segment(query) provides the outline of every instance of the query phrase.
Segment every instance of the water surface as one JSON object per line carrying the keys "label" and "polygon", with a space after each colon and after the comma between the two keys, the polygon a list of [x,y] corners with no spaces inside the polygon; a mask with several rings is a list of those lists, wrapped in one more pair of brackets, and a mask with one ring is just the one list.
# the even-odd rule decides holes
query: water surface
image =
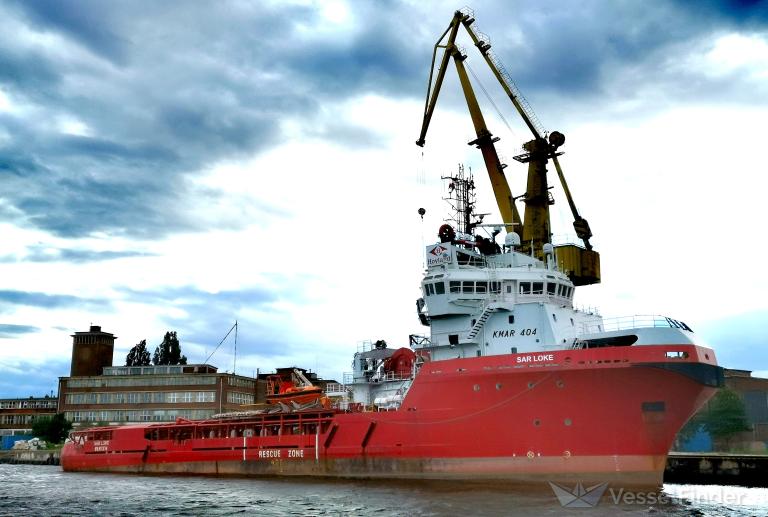
{"label": "water surface", "polygon": [[262,478],[226,478],[65,473],[58,466],[0,465],[0,516],[86,516],[119,516],[142,515],[161,516],[238,515],[281,516],[397,516],[516,515],[529,516],[568,515],[601,516],[623,515],[724,516],[768,516],[768,489],[725,486],[666,485],[662,493],[629,493],[608,489],[594,508],[563,508],[549,486],[510,488],[435,482],[397,482]]}

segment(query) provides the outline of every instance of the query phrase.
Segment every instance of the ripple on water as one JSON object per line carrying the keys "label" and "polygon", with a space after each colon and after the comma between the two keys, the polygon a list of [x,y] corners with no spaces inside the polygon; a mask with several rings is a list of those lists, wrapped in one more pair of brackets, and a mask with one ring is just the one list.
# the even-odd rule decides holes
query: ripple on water
{"label": "ripple on water", "polygon": [[[306,515],[329,516],[390,516],[413,515],[438,516],[469,515],[519,515],[540,517],[565,514],[549,487],[516,489],[434,482],[430,483],[301,479],[231,479],[163,476],[159,477],[63,473],[58,467],[19,465],[0,465],[0,516],[50,515],[97,516],[160,515],[171,517],[177,516],[255,514],[262,516]],[[611,516],[619,511],[622,515],[667,515],[682,516],[727,515],[737,517],[768,514],[768,489],[733,487],[707,487],[688,485],[665,485],[663,493],[669,498],[661,505],[614,503],[607,492],[597,507],[584,513],[590,517]]]}

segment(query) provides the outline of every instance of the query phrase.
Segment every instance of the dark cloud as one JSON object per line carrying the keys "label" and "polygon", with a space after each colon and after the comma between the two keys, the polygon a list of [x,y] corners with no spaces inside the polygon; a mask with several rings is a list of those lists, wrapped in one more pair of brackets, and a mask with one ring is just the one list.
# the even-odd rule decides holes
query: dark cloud
{"label": "dark cloud", "polygon": [[[194,188],[194,179],[215,163],[252,156],[286,140],[281,124],[288,119],[304,120],[306,134],[353,147],[380,146],[374,119],[366,129],[343,122],[327,108],[365,92],[421,100],[433,43],[450,19],[453,10],[393,2],[350,2],[351,25],[335,32],[318,7],[229,1],[216,3],[120,2],[40,0],[4,4],[0,12],[6,24],[47,36],[33,41],[6,30],[0,37],[0,88],[22,111],[0,114],[0,135],[5,136],[0,171],[6,181],[0,199],[0,215],[18,224],[35,226],[61,236],[76,237],[100,232],[155,239],[174,232],[236,227],[277,216],[269,207],[254,206],[254,218],[209,220],[198,217],[194,207],[223,200],[223,192]],[[668,76],[661,67],[681,49],[675,46],[732,27],[765,27],[763,3],[715,1],[695,2],[609,2],[589,0],[575,4],[550,0],[526,3],[482,2],[477,11],[478,24],[492,36],[495,51],[506,62],[511,75],[545,115],[565,102],[632,94],[625,87],[617,94],[614,78],[635,67],[643,85],[661,80],[678,85],[667,88],[682,99],[693,96],[689,85],[696,84],[696,94],[731,95],[734,87],[720,88],[709,79]],[[456,91],[445,93],[441,103],[463,103]],[[281,173],[285,171],[259,171],[251,174]],[[476,69],[484,66],[475,54]],[[740,84],[731,76],[728,84]]]}
{"label": "dark cloud", "polygon": [[99,251],[84,249],[60,248],[38,245],[36,246],[30,246],[23,255],[12,255],[0,256],[0,263],[36,262],[41,263],[53,262],[86,263],[117,259],[121,258],[155,256],[154,254],[146,252],[130,251]]}
{"label": "dark cloud", "polygon": [[35,292],[12,290],[0,290],[0,310],[5,306],[17,305],[37,307],[49,309],[74,307],[90,309],[94,308],[105,309],[111,306],[110,301],[105,299],[87,299],[71,295],[59,294],[50,294]]}
{"label": "dark cloud", "polygon": [[116,62],[122,62],[125,57],[125,41],[117,34],[110,30],[110,22],[113,14],[107,3],[96,0],[63,1],[51,0],[35,0],[28,2],[21,2],[31,21],[36,25],[49,30],[59,31],[76,40],[94,53]]}
{"label": "dark cloud", "polygon": [[[184,310],[185,316],[165,316],[164,321],[170,330],[178,330],[180,340],[196,344],[195,351],[198,357],[189,356],[192,361],[202,361],[224,337],[235,322],[239,322],[239,336],[238,353],[250,353],[265,356],[281,355],[288,352],[291,346],[290,329],[290,315],[285,313],[284,308],[278,309],[273,305],[279,302],[303,303],[305,295],[302,288],[302,278],[292,279],[278,279],[281,289],[249,288],[240,290],[212,293],[190,286],[144,291],[138,291],[127,288],[118,289],[129,301],[156,305],[171,306]],[[231,352],[234,335],[231,335],[223,349]],[[154,342],[148,338],[148,343]]]}
{"label": "dark cloud", "polygon": [[22,362],[0,365],[0,393],[2,397],[15,398],[34,396],[38,397],[49,395],[53,392],[55,396],[58,391],[58,377],[70,375],[70,360],[53,360],[49,359],[43,362],[39,361],[33,362]]}
{"label": "dark cloud", "polygon": [[[608,2],[592,0],[571,4],[551,0],[531,2],[522,10],[518,4],[488,5],[478,7],[476,11],[477,22],[474,27],[490,36],[494,51],[502,60],[513,78],[526,94],[556,92],[578,97],[599,94],[606,80],[605,74],[616,66],[627,67],[650,58],[656,50],[688,36],[697,30],[672,16],[678,11],[666,2],[657,2],[652,7],[640,2]],[[466,48],[472,62],[480,64],[479,54],[469,43]]]}
{"label": "dark cloud", "polygon": [[685,0],[676,0],[672,2],[694,17],[700,19],[708,19],[715,23],[721,23],[724,19],[739,26],[756,27],[765,27],[768,23],[768,4],[763,0],[699,0],[692,2]]}
{"label": "dark cloud", "polygon": [[0,324],[0,338],[12,338],[17,337],[20,335],[32,333],[36,332],[40,329],[38,327],[26,325],[4,324]]}

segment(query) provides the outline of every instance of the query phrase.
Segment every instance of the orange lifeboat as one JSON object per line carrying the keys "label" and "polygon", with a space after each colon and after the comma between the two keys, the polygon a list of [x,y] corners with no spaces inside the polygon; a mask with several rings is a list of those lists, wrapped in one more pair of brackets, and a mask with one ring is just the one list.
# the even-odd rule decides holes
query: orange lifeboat
{"label": "orange lifeboat", "polygon": [[270,404],[285,403],[289,403],[294,402],[298,404],[305,404],[316,401],[322,397],[323,391],[321,387],[312,385],[298,369],[285,369],[282,371],[278,370],[278,374],[270,375],[267,379],[266,402]]}

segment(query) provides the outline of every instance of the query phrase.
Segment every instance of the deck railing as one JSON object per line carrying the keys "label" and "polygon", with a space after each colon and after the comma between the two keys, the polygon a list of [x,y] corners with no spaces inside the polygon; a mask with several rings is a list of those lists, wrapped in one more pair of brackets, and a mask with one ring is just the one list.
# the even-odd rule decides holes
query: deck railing
{"label": "deck railing", "polygon": [[658,315],[633,315],[620,317],[604,318],[601,323],[591,323],[584,324],[582,328],[584,333],[592,333],[608,331],[616,331],[633,329],[638,328],[677,328],[682,330],[693,331],[690,327],[683,322],[666,316]]}

